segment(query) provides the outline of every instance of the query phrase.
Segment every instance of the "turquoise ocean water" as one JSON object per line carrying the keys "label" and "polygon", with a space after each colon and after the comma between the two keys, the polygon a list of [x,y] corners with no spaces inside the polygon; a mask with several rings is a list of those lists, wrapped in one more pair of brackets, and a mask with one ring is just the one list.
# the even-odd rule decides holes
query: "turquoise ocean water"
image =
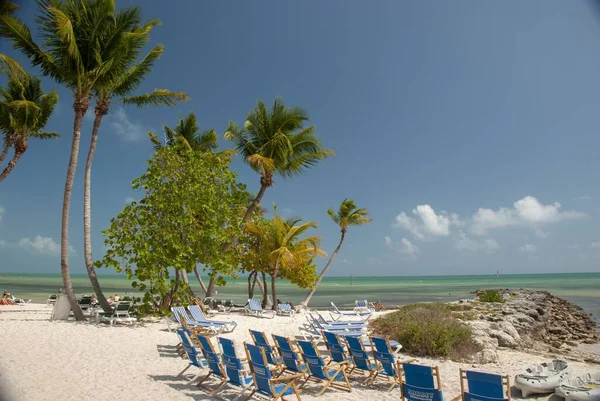
{"label": "turquoise ocean water", "polygon": [[[330,300],[342,306],[351,306],[356,299],[380,300],[384,305],[391,306],[416,302],[441,301],[455,300],[472,296],[471,292],[477,289],[494,288],[527,288],[545,290],[573,302],[594,315],[597,320],[600,316],[600,273],[576,273],[570,274],[503,275],[499,276],[450,276],[390,277],[325,277],[311,302],[311,306],[320,307],[329,306]],[[0,289],[8,290],[17,296],[43,302],[50,293],[55,293],[63,281],[59,275],[0,274]],[[226,286],[218,288],[218,297],[222,299],[232,299],[238,303],[245,303],[247,296],[247,282],[244,277],[237,280],[229,280]],[[101,285],[107,294],[131,292],[130,282],[122,275],[100,275]],[[302,300],[306,292],[289,283],[281,281],[278,286],[278,297],[283,301],[292,301],[295,305]],[[73,285],[77,294],[90,294],[92,290],[86,275],[73,275]],[[190,275],[189,279],[196,291],[200,293],[195,276]]]}

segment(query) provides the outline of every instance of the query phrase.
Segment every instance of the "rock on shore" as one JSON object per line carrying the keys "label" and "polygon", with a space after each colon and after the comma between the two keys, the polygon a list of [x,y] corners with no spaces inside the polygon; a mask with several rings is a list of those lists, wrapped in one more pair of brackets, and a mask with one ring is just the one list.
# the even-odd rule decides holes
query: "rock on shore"
{"label": "rock on shore", "polygon": [[471,326],[475,339],[483,349],[477,356],[477,362],[483,363],[496,362],[498,358],[498,347],[546,354],[559,355],[577,360],[600,363],[600,356],[584,352],[576,348],[581,344],[593,344],[599,342],[596,322],[579,307],[546,291],[536,291],[524,289],[513,290],[509,289],[495,289],[503,296],[504,302],[481,302],[478,297],[484,291],[475,291],[476,298],[471,300],[463,300],[451,303],[461,305],[456,313],[458,317]]}

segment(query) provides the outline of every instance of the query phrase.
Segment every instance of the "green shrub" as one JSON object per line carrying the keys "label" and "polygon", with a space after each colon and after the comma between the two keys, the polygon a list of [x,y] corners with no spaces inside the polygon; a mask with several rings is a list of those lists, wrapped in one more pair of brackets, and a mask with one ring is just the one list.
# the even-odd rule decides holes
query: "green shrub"
{"label": "green shrub", "polygon": [[401,342],[404,351],[417,356],[443,357],[458,360],[465,360],[481,349],[473,340],[470,327],[459,320],[452,314],[452,309],[449,305],[437,303],[429,304],[413,304],[405,306],[397,311],[387,314],[374,320],[370,323],[374,335],[386,337]]}
{"label": "green shrub", "polygon": [[479,300],[482,302],[497,302],[501,303],[505,302],[504,298],[503,297],[498,291],[492,290],[487,290],[482,292],[479,296]]}

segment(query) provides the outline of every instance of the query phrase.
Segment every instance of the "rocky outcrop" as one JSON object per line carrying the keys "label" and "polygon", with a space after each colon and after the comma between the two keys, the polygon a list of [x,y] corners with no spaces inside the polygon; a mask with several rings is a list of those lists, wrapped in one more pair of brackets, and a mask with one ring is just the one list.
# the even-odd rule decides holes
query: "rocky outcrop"
{"label": "rocky outcrop", "polygon": [[475,292],[476,298],[451,303],[456,305],[456,315],[471,327],[476,341],[482,346],[482,351],[477,355],[476,362],[484,363],[497,362],[497,348],[502,347],[531,352],[550,353],[554,355],[569,356],[573,359],[600,362],[600,357],[583,353],[576,348],[581,343],[591,344],[599,342],[596,322],[580,308],[545,291],[499,289],[495,290],[502,295],[504,302],[481,302],[478,298],[481,292]]}

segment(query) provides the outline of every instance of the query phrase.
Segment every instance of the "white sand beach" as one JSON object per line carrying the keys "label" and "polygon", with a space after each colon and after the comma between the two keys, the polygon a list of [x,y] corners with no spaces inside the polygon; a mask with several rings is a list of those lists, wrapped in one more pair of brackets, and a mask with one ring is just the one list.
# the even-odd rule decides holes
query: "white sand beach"
{"label": "white sand beach", "polygon": [[[189,363],[176,355],[177,334],[168,331],[164,322],[138,323],[132,326],[49,321],[51,308],[41,304],[32,304],[25,306],[4,306],[0,308],[0,401],[86,400],[216,400],[176,375]],[[510,375],[511,379],[527,365],[543,361],[543,357],[501,349],[499,363],[480,365],[464,364],[418,357],[420,363],[440,366],[445,400],[459,394],[459,367]],[[293,318],[277,316],[273,319],[262,319],[237,313],[218,314],[218,320],[234,320],[239,324],[234,332],[223,335],[235,340],[241,353],[243,341],[250,341],[249,328],[295,337],[300,334],[306,319],[301,314]],[[352,394],[331,389],[321,396],[317,396],[322,386],[310,382],[302,390],[302,400],[400,400],[399,388],[387,393],[385,381],[378,381],[379,385],[367,387],[360,384],[360,376],[351,374]],[[599,370],[599,366],[571,361],[574,374]],[[226,389],[218,395],[224,399],[233,399],[238,393],[232,389]],[[520,399],[520,394],[514,388],[511,393],[515,399]]]}

